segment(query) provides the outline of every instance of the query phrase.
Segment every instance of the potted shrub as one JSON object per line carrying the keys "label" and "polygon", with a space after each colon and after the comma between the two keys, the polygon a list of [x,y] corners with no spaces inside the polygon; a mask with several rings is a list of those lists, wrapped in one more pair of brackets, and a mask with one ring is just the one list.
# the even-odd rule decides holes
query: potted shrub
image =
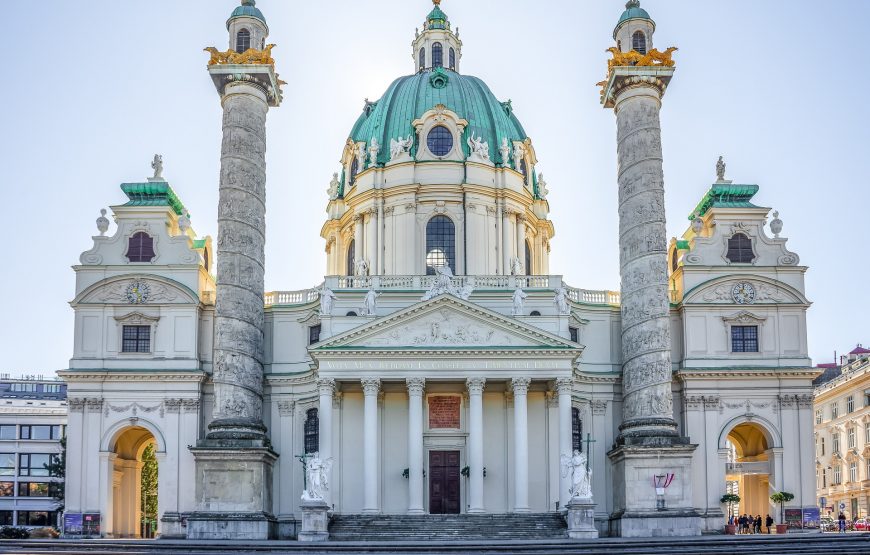
{"label": "potted shrub", "polygon": [[770,496],[771,501],[780,505],[780,522],[782,523],[776,525],[776,530],[777,534],[783,534],[787,533],[787,524],[784,523],[784,509],[783,507],[784,503],[794,499],[794,494],[787,492],[780,491]]}
{"label": "potted shrub", "polygon": [[[733,512],[733,505],[739,503],[741,499],[739,495],[732,493],[726,493],[721,497],[720,502],[728,506],[728,511],[729,517]],[[725,524],[725,533],[731,535],[735,535],[737,527],[736,524]]]}

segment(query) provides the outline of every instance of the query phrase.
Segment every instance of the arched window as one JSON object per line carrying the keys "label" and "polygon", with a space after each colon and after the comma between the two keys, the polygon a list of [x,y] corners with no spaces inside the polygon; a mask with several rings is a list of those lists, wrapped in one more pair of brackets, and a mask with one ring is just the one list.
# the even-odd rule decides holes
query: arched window
{"label": "arched window", "polygon": [[425,52],[425,48],[421,48],[419,52],[419,65],[422,71],[425,67],[426,59]]}
{"label": "arched window", "polygon": [[236,53],[242,53],[246,51],[251,48],[251,34],[249,30],[245,29],[241,29],[237,34],[236,41]]}
{"label": "arched window", "polygon": [[526,275],[532,275],[532,258],[530,245],[527,240],[525,243],[525,271]]}
{"label": "arched window", "polygon": [[752,242],[744,233],[737,233],[728,240],[728,250],[726,256],[731,263],[752,263],[755,257],[752,247]]}
{"label": "arched window", "polygon": [[346,276],[353,276],[355,273],[355,239],[352,239],[348,247],[346,259]]}
{"label": "arched window", "polygon": [[636,51],[641,54],[646,54],[647,52],[646,38],[644,33],[641,31],[636,31],[632,37],[632,49]]}
{"label": "arched window", "polygon": [[204,249],[203,252],[204,268],[205,266],[206,271],[209,271],[209,256],[208,249]]}
{"label": "arched window", "polygon": [[520,160],[520,173],[524,176],[528,175],[527,174],[527,166],[525,158],[524,158]]}
{"label": "arched window", "polygon": [[541,316],[541,315],[540,311],[535,310],[530,312],[530,316]]}
{"label": "arched window", "polygon": [[449,218],[444,216],[435,216],[428,223],[426,229],[426,275],[434,275],[436,267],[448,266],[455,271],[455,226]]}
{"label": "arched window", "polygon": [[453,136],[449,129],[441,125],[437,125],[430,130],[427,137],[427,146],[431,153],[436,156],[445,156],[453,149]]}
{"label": "arched window", "polygon": [[155,256],[153,245],[153,238],[144,232],[137,232],[129,238],[128,242],[127,257],[129,262],[151,262]]}
{"label": "arched window", "polygon": [[455,71],[456,67],[456,54],[454,48],[451,47],[449,50],[449,69]]}
{"label": "arched window", "polygon": [[435,42],[432,47],[432,68],[443,67],[443,48],[441,43]]}
{"label": "arched window", "polygon": [[355,182],[356,176],[358,172],[359,168],[359,162],[357,157],[354,157],[351,164],[349,182],[352,186]]}
{"label": "arched window", "polygon": [[304,425],[304,452],[306,454],[319,452],[319,426],[318,409],[313,408],[306,411],[306,419]]}
{"label": "arched window", "polygon": [[345,315],[349,317],[355,317],[359,315],[357,313],[353,311],[350,311]]}
{"label": "arched window", "polygon": [[572,451],[583,452],[582,439],[582,421],[580,417],[580,412],[578,408],[572,406]]}

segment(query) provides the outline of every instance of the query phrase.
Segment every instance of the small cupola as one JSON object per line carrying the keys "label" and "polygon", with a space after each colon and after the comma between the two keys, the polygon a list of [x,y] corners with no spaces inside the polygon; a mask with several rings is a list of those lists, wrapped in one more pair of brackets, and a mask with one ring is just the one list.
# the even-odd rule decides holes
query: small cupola
{"label": "small cupola", "polygon": [[653,49],[653,36],[655,29],[655,23],[646,10],[640,7],[640,0],[629,0],[626,5],[626,9],[621,16],[614,30],[613,37],[620,51],[627,52],[634,50],[642,54],[646,54]]}
{"label": "small cupola", "polygon": [[229,32],[229,48],[240,54],[251,48],[258,50],[264,50],[269,33],[269,29],[264,16],[260,9],[256,7],[256,0],[242,0],[240,4],[232,13],[227,21],[227,28]]}
{"label": "small cupola", "polygon": [[433,0],[434,6],[424,22],[423,30],[416,29],[412,49],[415,62],[416,72],[438,68],[442,68],[458,72],[461,55],[461,48],[462,44],[458,36],[458,30],[454,33],[447,15],[440,7],[441,0]]}

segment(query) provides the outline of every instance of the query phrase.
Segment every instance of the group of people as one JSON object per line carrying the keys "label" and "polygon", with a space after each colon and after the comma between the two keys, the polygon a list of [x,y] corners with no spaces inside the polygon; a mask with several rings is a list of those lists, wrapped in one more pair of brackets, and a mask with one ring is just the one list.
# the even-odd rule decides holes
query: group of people
{"label": "group of people", "polygon": [[763,522],[760,515],[753,516],[751,515],[744,514],[735,518],[734,514],[729,517],[729,525],[735,525],[735,519],[737,524],[739,534],[762,534],[762,524],[766,527],[767,533],[770,534],[774,521],[772,517],[768,514]]}

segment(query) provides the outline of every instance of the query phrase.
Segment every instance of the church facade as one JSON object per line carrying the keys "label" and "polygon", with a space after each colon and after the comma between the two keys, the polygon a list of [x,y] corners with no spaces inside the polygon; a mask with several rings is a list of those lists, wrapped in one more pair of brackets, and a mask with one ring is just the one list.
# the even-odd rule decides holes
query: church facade
{"label": "church facade", "polygon": [[[69,388],[66,512],[98,515],[105,537],[141,536],[141,452],[154,444],[158,461],[158,532],[165,537],[295,537],[302,519],[303,459],[332,460],[325,500],[335,514],[545,513],[563,511],[573,497],[562,460],[578,450],[589,457],[596,525],[602,535],[692,535],[721,529],[730,512],[776,515],[768,496],[780,490],[795,494],[786,507],[815,507],[811,365],[807,352],[805,268],[787,247],[778,213],[752,203],[759,187],[727,180],[721,159],[714,184],[699,189],[699,204],[686,207],[688,227],[682,237],[666,241],[658,111],[675,69],[671,52],[653,49],[654,22],[636,0],[630,1],[617,26],[601,103],[617,113],[622,275],[621,292],[578,289],[550,271],[548,258],[556,227],[549,218],[548,185],[536,169],[537,154],[510,102],[500,102],[481,79],[460,72],[463,43],[437,2],[413,40],[414,74],[396,79],[377,102],[367,102],[340,151],[342,164],[328,188],[327,219],[321,230],[328,254],[325,281],[305,291],[262,291],[266,114],[283,100],[264,16],[253,0],[244,0],[227,21],[229,51],[212,50],[208,68],[225,108],[218,240],[197,237],[180,196],[162,176],[162,160],[155,156],[153,178],[120,185],[128,200],[112,208],[114,231],[104,213],[96,222],[100,233],[75,267],[75,342],[69,368],[61,373]],[[721,503],[724,493],[738,493],[739,505]]]}

